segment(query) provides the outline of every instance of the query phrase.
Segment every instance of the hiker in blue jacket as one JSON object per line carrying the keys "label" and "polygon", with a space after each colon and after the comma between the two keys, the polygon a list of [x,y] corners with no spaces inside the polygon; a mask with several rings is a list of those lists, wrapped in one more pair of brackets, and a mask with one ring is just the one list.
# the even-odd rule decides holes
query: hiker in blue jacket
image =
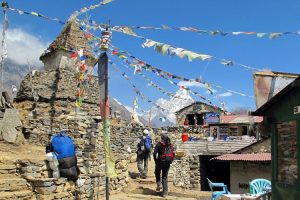
{"label": "hiker in blue jacket", "polygon": [[137,145],[137,166],[140,173],[140,177],[142,178],[146,178],[148,173],[148,160],[150,157],[151,152],[153,147],[151,136],[149,135],[150,133],[146,128],[143,132],[143,136],[140,139]]}
{"label": "hiker in blue jacket", "polygon": [[173,145],[172,147],[171,141],[166,132],[161,133],[161,141],[156,144],[153,154],[155,163],[155,174],[157,186],[156,191],[158,192],[162,189],[161,197],[166,197],[168,194],[168,174],[170,167],[170,166],[173,161],[175,155]]}

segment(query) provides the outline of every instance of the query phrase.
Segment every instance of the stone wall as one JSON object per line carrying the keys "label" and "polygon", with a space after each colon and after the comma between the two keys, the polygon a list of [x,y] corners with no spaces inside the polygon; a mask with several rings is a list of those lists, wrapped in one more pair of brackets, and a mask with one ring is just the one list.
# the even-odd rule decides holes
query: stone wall
{"label": "stone wall", "polygon": [[181,187],[185,189],[197,190],[200,191],[200,165],[199,156],[195,155],[191,156],[184,156],[182,157],[176,156],[171,166],[169,176],[169,181],[172,181],[175,186],[177,186]]}
{"label": "stone wall", "polygon": [[[88,199],[92,196],[100,196],[105,194],[105,167],[103,143],[102,136],[102,132],[99,132],[99,117],[95,116],[94,117],[84,113],[78,114],[77,115],[68,108],[71,105],[63,103],[63,101],[57,101],[54,105],[57,115],[58,116],[53,117],[46,110],[50,108],[44,103],[39,103],[39,112],[29,117],[24,129],[26,134],[25,135],[29,143],[38,144],[44,146],[49,143],[49,139],[53,134],[62,130],[68,130],[68,135],[72,137],[76,146],[76,154],[80,171],[80,180],[83,186],[77,188],[77,192],[80,196],[81,199]],[[116,178],[112,178],[110,182],[110,188],[111,192],[119,191],[126,186],[128,179],[128,173],[127,171],[129,155],[126,151],[126,148],[121,148],[117,140],[115,142],[112,137],[112,146],[117,148],[112,148],[115,156],[116,154],[116,170],[118,175]],[[30,102],[26,102],[26,104],[30,104]],[[53,184],[48,184],[56,185],[52,180]],[[50,199],[53,198],[49,196]]]}
{"label": "stone wall", "polygon": [[242,154],[251,153],[271,153],[271,138],[266,138],[268,139],[264,139],[257,142],[251,145],[241,149],[236,152],[237,153],[244,153]]}

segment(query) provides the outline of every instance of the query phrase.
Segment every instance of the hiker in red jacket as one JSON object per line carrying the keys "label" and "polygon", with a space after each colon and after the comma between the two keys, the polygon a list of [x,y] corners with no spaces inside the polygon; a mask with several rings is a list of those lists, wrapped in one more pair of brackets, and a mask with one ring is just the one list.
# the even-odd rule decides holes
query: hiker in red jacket
{"label": "hiker in red jacket", "polygon": [[156,191],[159,191],[158,192],[162,189],[163,189],[161,195],[162,197],[166,197],[168,194],[168,179],[167,181],[168,176],[168,172],[175,155],[174,153],[174,149],[171,143],[171,141],[166,132],[165,132],[161,134],[161,141],[157,143],[154,149],[154,153],[153,153],[155,164],[155,174],[157,186]]}

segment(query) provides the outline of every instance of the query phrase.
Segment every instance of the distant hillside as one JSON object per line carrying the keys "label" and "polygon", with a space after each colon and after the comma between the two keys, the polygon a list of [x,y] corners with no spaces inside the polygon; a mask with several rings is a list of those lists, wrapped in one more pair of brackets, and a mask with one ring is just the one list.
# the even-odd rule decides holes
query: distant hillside
{"label": "distant hillside", "polygon": [[[29,71],[28,66],[29,65],[23,65],[17,64],[11,60],[9,59],[7,59],[4,64],[4,88],[12,97],[12,85],[18,86],[16,87],[19,88],[19,86],[22,80]],[[31,66],[31,70],[35,70],[40,68],[42,67]]]}

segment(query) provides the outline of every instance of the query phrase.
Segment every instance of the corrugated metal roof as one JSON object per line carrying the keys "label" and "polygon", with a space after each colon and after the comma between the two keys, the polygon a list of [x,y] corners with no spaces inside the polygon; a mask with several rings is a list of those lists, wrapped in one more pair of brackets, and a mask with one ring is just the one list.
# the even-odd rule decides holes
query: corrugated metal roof
{"label": "corrugated metal roof", "polygon": [[225,154],[211,159],[211,160],[228,161],[250,161],[254,162],[261,161],[271,161],[271,153],[259,153],[255,154]]}
{"label": "corrugated metal roof", "polygon": [[[253,116],[243,115],[224,115],[220,116],[220,122],[223,123],[242,123],[249,124],[251,120],[256,123],[261,123],[259,122],[263,121],[263,117],[254,116],[253,118]],[[254,119],[251,119],[252,118]]]}
{"label": "corrugated metal roof", "polygon": [[216,141],[196,141],[182,142],[180,141],[176,142],[177,149],[185,151],[189,154],[196,155],[218,155],[231,153],[248,146],[254,142],[250,140],[236,140],[228,141],[218,140]]}
{"label": "corrugated metal roof", "polygon": [[274,103],[278,101],[284,96],[288,93],[295,89],[298,89],[300,86],[300,75],[298,78],[288,85],[278,93],[269,100],[264,104],[260,107],[254,112],[251,114],[258,116],[263,116],[265,114],[266,110],[268,110]]}

